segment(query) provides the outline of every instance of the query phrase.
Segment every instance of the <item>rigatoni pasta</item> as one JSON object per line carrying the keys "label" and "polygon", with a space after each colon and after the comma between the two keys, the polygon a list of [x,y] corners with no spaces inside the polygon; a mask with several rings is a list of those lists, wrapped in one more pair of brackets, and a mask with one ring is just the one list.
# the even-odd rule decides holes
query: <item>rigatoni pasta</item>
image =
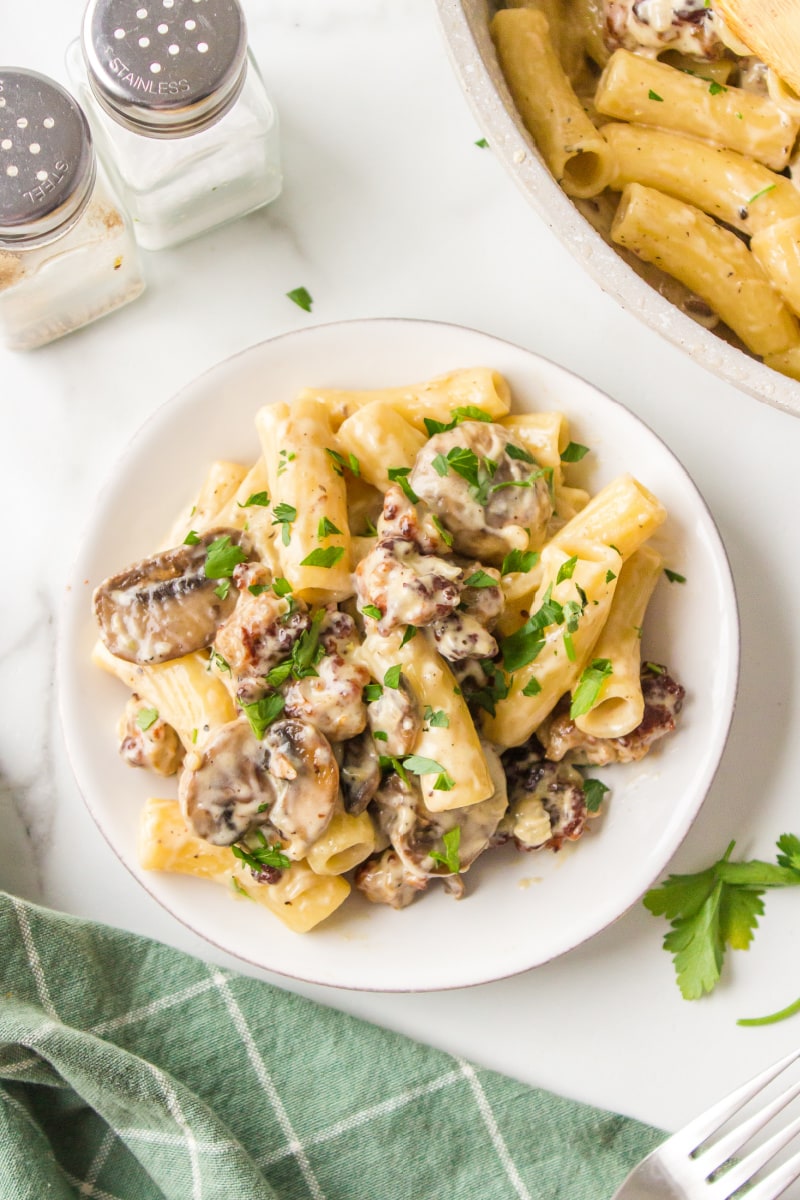
{"label": "rigatoni pasta", "polygon": [[[142,818],[140,860],[144,868],[197,876],[265,906],[295,932],[307,931],[338,909],[352,888],[371,901],[402,908],[438,879],[458,896],[471,863],[487,849],[509,839],[524,848],[559,848],[565,837],[578,838],[596,809],[577,766],[640,757],[674,725],[684,691],[660,666],[639,682],[638,631],[660,569],[660,558],[645,545],[667,516],[658,499],[632,475],[620,475],[590,497],[580,463],[592,449],[572,440],[566,416],[552,411],[510,415],[508,383],[489,368],[474,367],[426,383],[374,392],[309,391],[254,413],[260,453],[250,465],[217,463],[207,478],[205,503],[179,545],[159,552],[99,584],[94,601],[101,636],[94,659],[132,692],[119,725],[120,750],[127,763],[177,777],[177,798],[149,799]],[[540,780],[555,778],[549,809],[541,805]],[[663,672],[663,695],[651,692]]]}
{"label": "rigatoni pasta", "polygon": [[[627,0],[510,0],[489,23],[500,65],[521,117],[554,176],[570,196],[597,199],[580,210],[643,276],[709,329],[723,322],[747,350],[780,371],[796,377],[798,297],[794,221],[800,214],[797,174],[800,105],[790,89],[731,36],[713,1],[688,6],[675,0],[646,5]],[[568,174],[570,141],[564,126],[563,88],[571,89],[570,112],[579,109],[580,143],[594,148],[586,163],[603,162],[598,187],[574,188]]]}

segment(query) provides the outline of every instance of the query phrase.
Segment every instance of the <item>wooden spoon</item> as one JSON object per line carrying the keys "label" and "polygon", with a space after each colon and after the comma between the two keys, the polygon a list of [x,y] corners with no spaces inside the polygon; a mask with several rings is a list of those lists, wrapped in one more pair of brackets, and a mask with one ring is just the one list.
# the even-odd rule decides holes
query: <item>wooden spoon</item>
{"label": "wooden spoon", "polygon": [[780,76],[796,93],[800,96],[800,0],[713,0],[713,6],[722,16],[731,32]]}

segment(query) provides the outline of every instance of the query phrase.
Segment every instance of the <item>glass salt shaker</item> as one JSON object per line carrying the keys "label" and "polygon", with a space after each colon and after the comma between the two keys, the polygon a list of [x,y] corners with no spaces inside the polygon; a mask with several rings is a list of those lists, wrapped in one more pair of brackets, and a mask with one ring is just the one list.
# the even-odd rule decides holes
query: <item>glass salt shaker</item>
{"label": "glass salt shaker", "polygon": [[31,349],[47,343],[131,301],[145,289],[131,227],[97,164],[87,120],[75,100],[55,81],[27,69],[0,67],[0,341],[11,349]]}
{"label": "glass salt shaker", "polygon": [[90,0],[85,14],[82,35],[67,51],[67,68],[91,122],[100,155],[122,189],[139,244],[150,251],[177,244],[271,202],[282,190],[277,115],[247,44],[244,14],[237,0]]}

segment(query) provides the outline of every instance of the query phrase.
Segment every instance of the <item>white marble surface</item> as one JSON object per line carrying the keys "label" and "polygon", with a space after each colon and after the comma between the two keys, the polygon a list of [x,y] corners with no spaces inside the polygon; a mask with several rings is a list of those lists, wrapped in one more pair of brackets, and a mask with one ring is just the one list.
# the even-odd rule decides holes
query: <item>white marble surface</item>
{"label": "white marble surface", "polygon": [[[0,479],[6,581],[0,627],[0,885],[33,900],[145,933],[200,955],[224,961],[157,907],[124,870],[92,824],[73,781],[58,727],[54,657],[59,601],[85,520],[116,455],[147,415],[203,369],[265,337],[314,322],[370,315],[429,317],[484,329],[551,357],[590,379],[633,409],[672,447],[696,479],[719,523],[737,581],[743,632],[741,687],[732,735],[718,776],[698,821],[672,863],[678,871],[703,866],[735,837],[739,852],[770,857],[779,833],[800,828],[796,799],[800,749],[797,735],[800,567],[795,538],[800,498],[800,423],[714,379],[608,299],[531,212],[490,153],[473,145],[479,134],[447,61],[431,0],[250,0],[251,41],[281,112],[285,152],[286,190],[272,207],[188,246],[147,259],[149,290],[135,305],[59,343],[24,357],[0,352],[3,464]],[[800,1018],[764,1030],[737,1029],[735,1018],[770,1011],[800,996],[800,893],[769,895],[766,916],[750,952],[729,954],[722,983],[712,997],[696,1004],[681,1000],[660,942],[664,929],[640,905],[588,945],[528,975],[469,990],[429,995],[369,995],[297,985],[297,990],[536,1084],[674,1127],[717,1094],[800,1041]],[[81,0],[42,0],[3,6],[3,58],[64,78],[62,54],[80,22]],[[284,293],[303,284],[315,299],[311,317],[289,302]]]}

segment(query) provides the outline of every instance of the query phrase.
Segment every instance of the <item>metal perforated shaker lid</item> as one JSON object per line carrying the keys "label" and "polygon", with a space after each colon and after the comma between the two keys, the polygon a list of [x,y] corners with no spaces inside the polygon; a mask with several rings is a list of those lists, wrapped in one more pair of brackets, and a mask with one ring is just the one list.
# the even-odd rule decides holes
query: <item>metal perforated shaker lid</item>
{"label": "metal perforated shaker lid", "polygon": [[61,86],[45,76],[26,69],[0,67],[0,246],[32,245],[61,233],[78,219],[90,196],[95,177],[95,158],[87,121],[79,106]]}
{"label": "metal perforated shaker lid", "polygon": [[235,101],[246,77],[246,21],[237,0],[89,0],[84,20],[82,47],[92,89],[100,105],[121,125],[152,137],[174,137],[193,133],[217,120]]}

